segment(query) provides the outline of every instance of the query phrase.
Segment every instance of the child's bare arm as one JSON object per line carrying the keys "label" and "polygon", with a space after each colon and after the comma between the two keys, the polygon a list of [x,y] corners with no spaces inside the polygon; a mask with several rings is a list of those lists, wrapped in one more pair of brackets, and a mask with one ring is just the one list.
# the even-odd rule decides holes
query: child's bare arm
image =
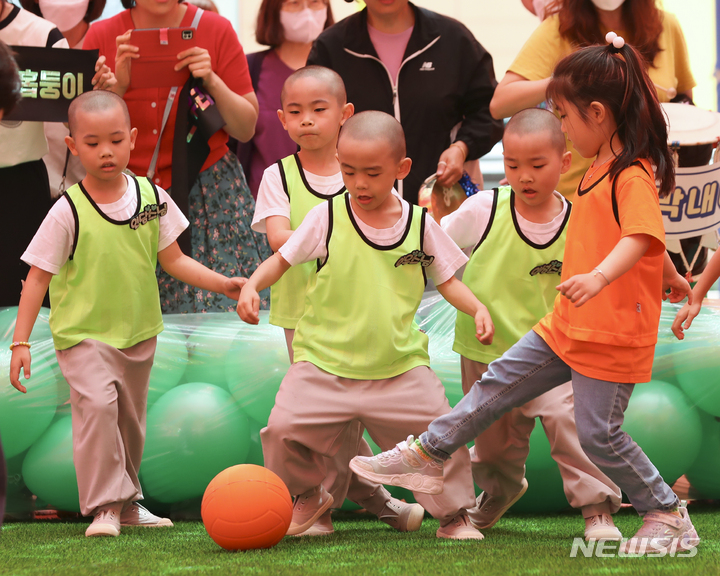
{"label": "child's bare arm", "polygon": [[291,236],[293,232],[291,227],[289,218],[277,215],[275,216],[271,216],[266,219],[266,228],[268,241],[273,252],[278,252],[279,250]]}
{"label": "child's bare arm", "polygon": [[579,307],[595,296],[608,285],[631,269],[647,251],[653,238],[646,234],[637,234],[623,237],[603,261],[593,270],[583,274],[577,274],[556,287],[561,294],[572,301],[575,307]]}
{"label": "child's bare arm", "polygon": [[[34,325],[53,274],[32,265],[25,282],[18,309],[18,314],[13,338],[13,342],[28,342]],[[20,370],[23,369],[25,380],[30,377],[31,356],[29,348],[25,346],[14,346],[10,366],[10,382],[18,390],[24,393],[28,390],[19,382]]]}
{"label": "child's bare arm", "polygon": [[474,318],[476,326],[476,337],[481,343],[486,345],[491,344],[494,334],[494,326],[487,308],[482,304],[468,287],[459,280],[453,276],[447,281],[437,286],[438,291],[446,300],[458,310],[465,313]]}
{"label": "child's bare arm", "polygon": [[183,253],[176,241],[172,244],[158,253],[158,260],[163,269],[175,278],[190,285],[206,290],[223,294],[234,300],[238,300],[242,288],[248,280],[244,278],[229,278],[213,271]]}
{"label": "child's bare arm", "polygon": [[702,304],[702,302],[710,288],[720,276],[720,250],[717,250],[708,263],[702,275],[692,290],[692,300],[689,298],[688,302],[679,310],[672,324],[672,330],[678,339],[684,339],[683,331],[690,328],[693,320],[699,314]]}
{"label": "child's bare arm", "polygon": [[268,287],[276,283],[291,266],[278,252],[260,265],[251,276],[241,293],[237,309],[238,314],[242,320],[250,324],[258,324],[259,320],[259,292]]}

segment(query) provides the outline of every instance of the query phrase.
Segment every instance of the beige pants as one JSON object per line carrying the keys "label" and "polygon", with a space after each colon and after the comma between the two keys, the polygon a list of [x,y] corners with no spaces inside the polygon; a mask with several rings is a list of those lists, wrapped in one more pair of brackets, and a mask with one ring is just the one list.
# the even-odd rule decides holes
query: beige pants
{"label": "beige pants", "polygon": [[[450,411],[443,385],[429,367],[418,367],[396,377],[382,380],[358,380],[343,378],[324,372],[309,362],[299,362],[292,365],[281,385],[267,426],[261,432],[265,465],[282,478],[292,495],[301,494],[325,482],[327,477],[327,458],[335,458],[344,445],[348,446],[344,463],[333,460],[339,470],[345,470],[350,458],[357,453],[358,445],[350,446],[349,440],[355,438],[353,428],[359,421],[382,450],[388,450],[411,434],[416,436],[425,431],[432,420]],[[447,521],[475,504],[468,449],[463,447],[445,465],[445,492],[437,496],[415,493],[417,501],[436,518]]]}
{"label": "beige pants", "polygon": [[[333,496],[335,508],[340,508],[347,498],[376,515],[380,514],[391,495],[382,485],[373,483],[354,474],[348,467],[348,463],[355,455],[372,456],[373,452],[369,445],[363,437],[364,428],[358,421],[348,426],[346,439],[341,445],[336,455],[332,458],[326,458],[326,477],[322,484],[329,493]],[[292,345],[295,329],[284,329],[285,337],[290,361],[292,365],[294,357]]]}
{"label": "beige pants", "polygon": [[[475,446],[471,449],[472,471],[474,482],[483,490],[494,496],[513,496],[519,492],[525,472],[525,462],[529,452],[529,437],[535,425],[535,418],[540,418],[551,447],[551,453],[559,468],[563,481],[564,491],[570,505],[575,508],[580,508],[585,518],[602,513],[614,513],[619,509],[621,501],[621,490],[591,462],[580,446],[575,425],[572,383],[568,382],[549,391],[520,407],[513,409],[496,421],[475,440]],[[466,395],[472,386],[487,370],[488,365],[461,357],[462,384],[463,391]]]}
{"label": "beige pants", "polygon": [[83,515],[90,515],[100,506],[111,503],[143,499],[138,476],[144,445],[148,386],[156,345],[155,336],[126,349],[119,350],[99,341],[88,339],[66,350],[56,351],[60,368],[69,385],[72,410],[73,456],[78,484],[80,508]]}

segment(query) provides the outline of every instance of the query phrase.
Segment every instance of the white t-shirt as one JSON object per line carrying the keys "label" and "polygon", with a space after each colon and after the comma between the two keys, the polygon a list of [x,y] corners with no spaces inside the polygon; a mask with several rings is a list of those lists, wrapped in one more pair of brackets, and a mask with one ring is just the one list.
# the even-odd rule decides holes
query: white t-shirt
{"label": "white t-shirt", "polygon": [[[28,247],[20,258],[29,265],[36,267],[56,275],[68,259],[73,246],[75,231],[75,220],[69,203],[65,197],[61,197],[51,208]],[[160,204],[167,202],[169,212],[160,218],[159,252],[171,245],[190,223],[170,197],[166,191],[158,187]],[[99,204],[98,206],[108,218],[120,221],[128,220],[134,215],[137,208],[137,192],[134,180],[125,174],[128,185],[126,192],[118,201],[108,204]]]}
{"label": "white t-shirt", "polygon": [[[481,191],[465,200],[456,211],[442,218],[441,223],[442,228],[461,249],[474,249],[480,240],[487,226],[491,214],[494,194],[492,190],[487,191]],[[545,223],[537,223],[528,221],[515,210],[518,225],[525,236],[531,241],[537,244],[543,245],[552,240],[564,221],[568,206],[567,200],[558,192],[554,192],[555,196],[562,201],[563,205],[562,211],[552,221]]]}
{"label": "white t-shirt", "polygon": [[[256,207],[251,227],[257,233],[267,233],[266,224],[266,218],[273,216],[283,216],[290,219],[290,202],[282,184],[282,179],[278,165],[274,163],[265,170],[257,192]],[[304,176],[308,184],[312,189],[320,194],[328,196],[336,193],[344,187],[341,171],[331,176],[320,176],[303,169]]]}
{"label": "white t-shirt", "polygon": [[[48,149],[42,122],[26,122],[2,120],[0,124],[0,167],[15,166],[22,163],[41,159],[47,153]],[[55,25],[35,15],[28,11],[15,6],[7,17],[0,24],[0,40],[9,45],[61,48],[69,47],[66,39],[60,34]]]}
{"label": "white t-shirt", "polygon": [[[326,244],[328,228],[328,206],[324,203],[312,209],[300,225],[278,252],[291,266],[318,259],[324,259],[327,255]],[[426,270],[429,277],[438,285],[448,281],[455,271],[464,265],[468,259],[452,240],[429,215],[426,215],[423,249],[426,254],[436,256],[433,262]],[[374,243],[384,246],[392,245],[401,239],[406,227],[410,211],[410,204],[399,196],[394,189],[393,194],[402,202],[402,215],[393,227],[384,229],[373,228],[364,223],[352,210],[358,226],[367,239]]]}

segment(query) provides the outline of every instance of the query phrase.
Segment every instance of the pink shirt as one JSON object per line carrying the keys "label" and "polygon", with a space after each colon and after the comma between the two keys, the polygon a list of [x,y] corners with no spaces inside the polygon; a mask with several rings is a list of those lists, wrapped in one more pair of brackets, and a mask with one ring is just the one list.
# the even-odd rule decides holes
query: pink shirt
{"label": "pink shirt", "polygon": [[401,33],[393,34],[384,33],[368,25],[368,30],[371,41],[380,59],[386,66],[392,79],[393,85],[397,84],[397,78],[406,48],[414,27],[411,27]]}

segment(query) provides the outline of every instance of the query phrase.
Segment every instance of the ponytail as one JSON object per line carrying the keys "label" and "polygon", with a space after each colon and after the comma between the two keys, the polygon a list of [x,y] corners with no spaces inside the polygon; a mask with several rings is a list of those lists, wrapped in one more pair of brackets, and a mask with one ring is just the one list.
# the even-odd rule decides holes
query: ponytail
{"label": "ponytail", "polygon": [[588,120],[587,110],[593,101],[601,102],[612,114],[617,126],[616,133],[624,148],[616,155],[608,174],[613,178],[639,158],[647,158],[655,167],[656,178],[659,183],[659,195],[664,198],[675,189],[674,165],[671,152],[668,146],[667,128],[663,111],[657,97],[656,91],[645,69],[643,58],[635,49],[613,33],[608,33],[606,38],[610,43],[606,46],[592,46],[581,49],[567,56],[557,64],[547,91],[547,97],[550,101],[561,99],[573,105],[584,120]]}

